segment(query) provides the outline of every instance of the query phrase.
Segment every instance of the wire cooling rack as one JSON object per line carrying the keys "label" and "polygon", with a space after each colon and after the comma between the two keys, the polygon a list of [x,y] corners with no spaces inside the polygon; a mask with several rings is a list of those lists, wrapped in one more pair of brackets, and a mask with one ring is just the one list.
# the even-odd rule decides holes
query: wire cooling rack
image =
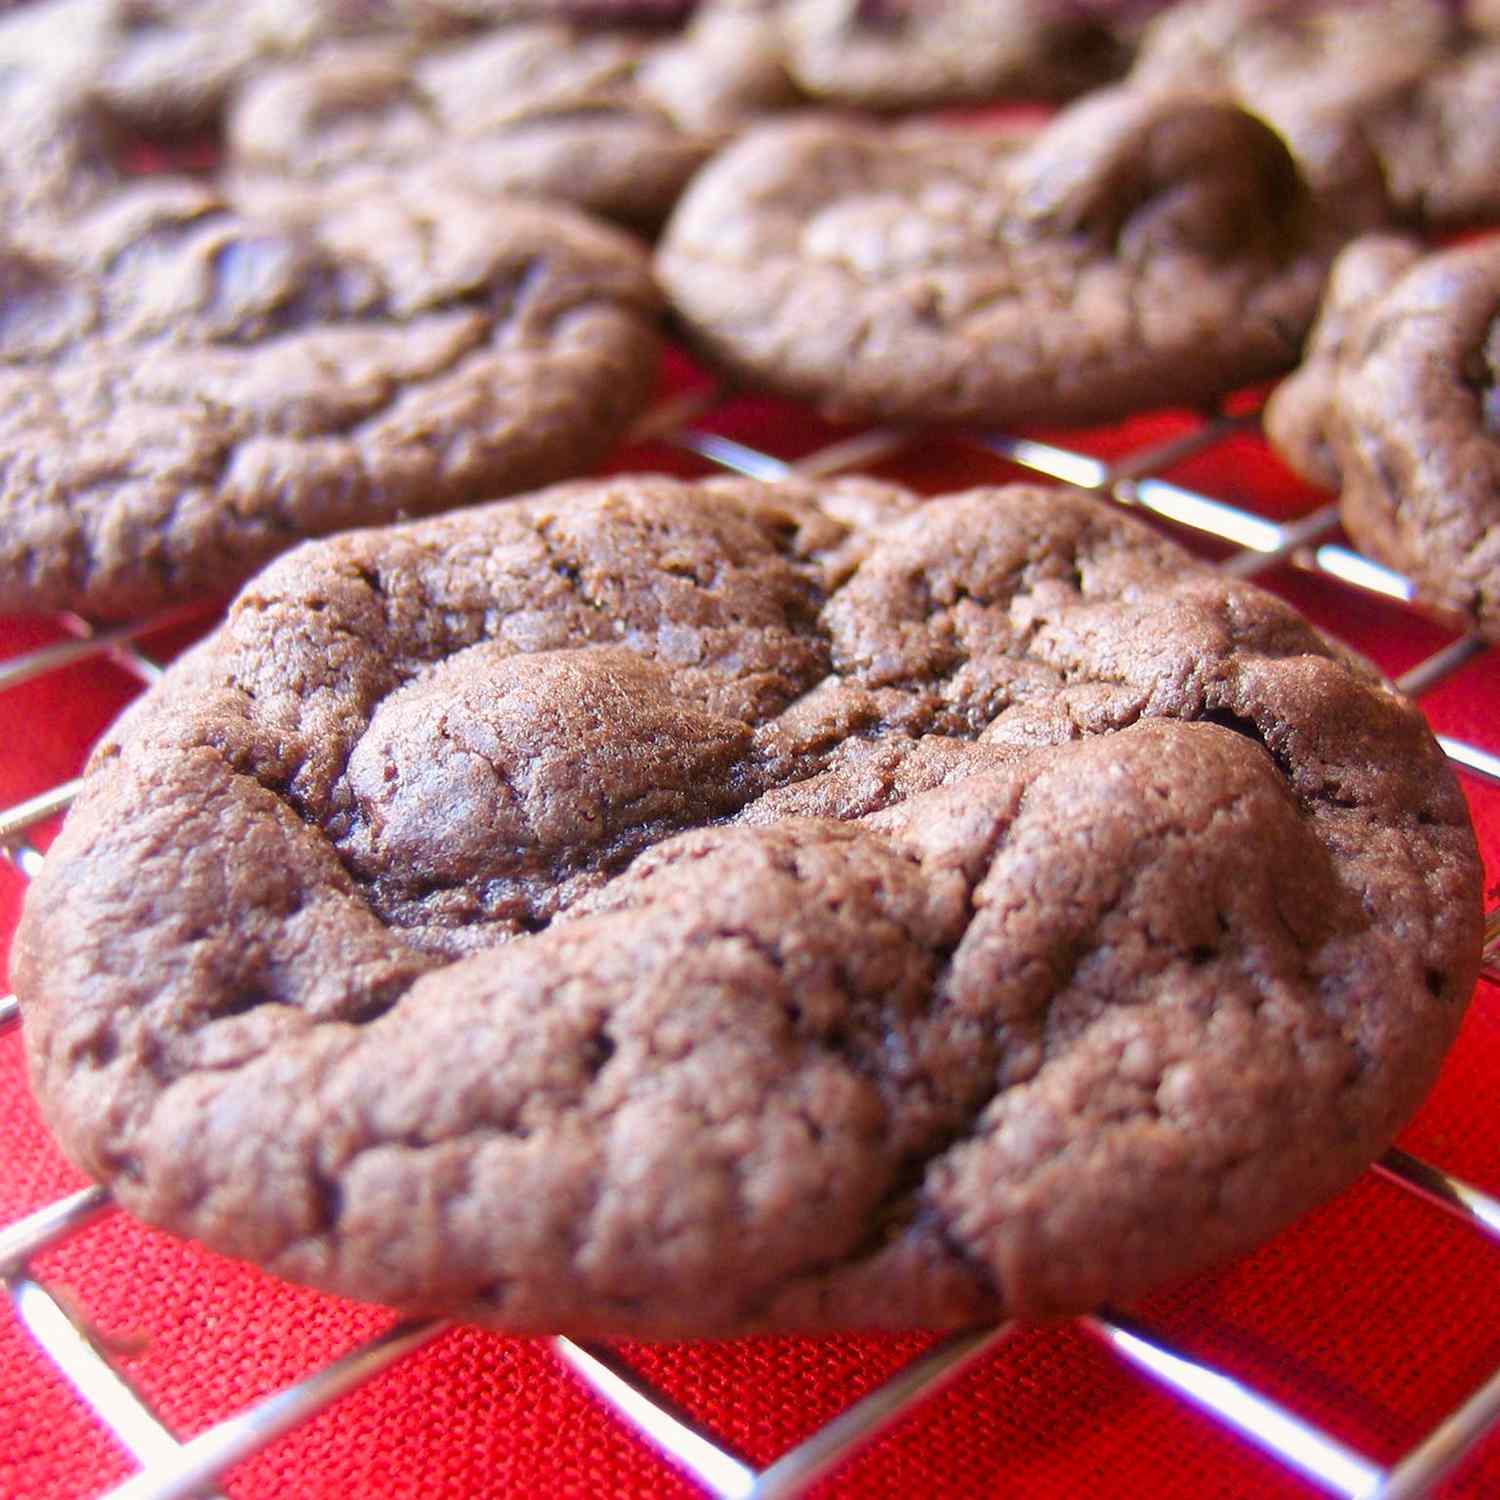
{"label": "wire cooling rack", "polygon": [[[636,430],[635,449],[768,480],[866,470],[905,460],[974,479],[1024,472],[1079,486],[1142,513],[1213,554],[1229,575],[1307,572],[1348,595],[1373,594],[1415,610],[1409,581],[1343,546],[1332,504],[1280,521],[1166,476],[1256,432],[1255,412],[1209,415],[1102,457],[1079,444],[989,433],[940,434],[882,428],[845,434],[791,458],[735,437],[734,393],[706,383],[660,404]],[[110,1493],[114,1500],[166,1500],[210,1492],[219,1475],[443,1332],[440,1321],[401,1322],[327,1367],[184,1442],[155,1414],[81,1307],[32,1268],[33,1259],[113,1211],[107,1190],[91,1186],[0,1229],[0,1275],[21,1324],[142,1468]],[[555,1355],[671,1465],[711,1496],[776,1500],[802,1495],[868,1442],[947,1386],[1016,1332],[1004,1326],[960,1331],[941,1340],[769,1466],[755,1468],[689,1418],[612,1348],[555,1338]],[[1079,1322],[1130,1368],[1265,1452],[1318,1491],[1371,1500],[1405,1500],[1430,1494],[1500,1418],[1500,1369],[1392,1466],[1383,1466],[1250,1385],[1179,1349],[1164,1335],[1115,1310],[1103,1309]],[[144,685],[159,677],[163,665],[137,644],[165,624],[162,618],[99,631],[77,617],[63,617],[64,638],[0,664],[0,692],[95,657],[108,656]],[[1500,1203],[1404,1150],[1392,1149],[1372,1170],[1500,1244]],[[0,813],[0,846],[21,876],[32,877],[44,857],[31,834],[68,805],[77,783],[69,780]],[[1397,679],[1409,695],[1427,693],[1487,648],[1440,616],[1451,637]],[[1466,772],[1500,786],[1500,728],[1492,744],[1439,738],[1448,756]],[[1500,981],[1500,910],[1486,918],[1485,977]],[[0,1033],[20,1024],[16,1002],[0,998]]]}

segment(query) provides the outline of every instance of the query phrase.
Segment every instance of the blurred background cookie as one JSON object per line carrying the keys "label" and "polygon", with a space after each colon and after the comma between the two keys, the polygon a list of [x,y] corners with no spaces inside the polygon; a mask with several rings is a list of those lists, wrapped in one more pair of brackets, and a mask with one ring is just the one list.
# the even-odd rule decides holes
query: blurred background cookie
{"label": "blurred background cookie", "polygon": [[15,85],[43,83],[59,93],[65,110],[82,104],[105,109],[119,121],[147,132],[186,133],[212,129],[232,89],[267,60],[301,52],[336,36],[360,36],[388,30],[406,34],[452,31],[459,24],[425,8],[423,0],[37,0],[0,19],[0,101]]}
{"label": "blurred background cookie", "polygon": [[502,28],[474,39],[423,50],[403,41],[344,44],[265,72],[243,90],[229,115],[226,148],[232,171],[319,179],[371,165],[415,166],[484,192],[518,192],[562,200],[636,226],[655,227],[666,215],[690,176],[726,138],[723,123],[742,112],[777,105],[783,95],[757,101],[730,83],[730,98],[717,104],[706,98],[702,76],[691,89],[682,120],[674,108],[672,76],[649,70],[660,43],[638,33],[586,32],[561,26],[531,25]]}
{"label": "blurred background cookie", "polygon": [[788,71],[799,86],[815,99],[882,111],[1005,98],[1066,98],[1101,84],[1122,71],[1128,58],[1115,33],[1085,8],[1049,0],[784,0],[771,4],[785,47]]}
{"label": "blurred background cookie", "polygon": [[1425,254],[1419,242],[1376,238],[1349,246],[1336,265],[1328,307],[1319,321],[1304,370],[1277,392],[1267,415],[1267,433],[1293,463],[1316,481],[1338,487],[1344,525],[1358,545],[1413,579],[1424,599],[1466,617],[1491,640],[1500,639],[1500,403],[1495,392],[1500,359],[1500,241],[1492,240]]}
{"label": "blurred background cookie", "polygon": [[1205,400],[1293,364],[1341,232],[1314,204],[1284,144],[1268,127],[1230,104],[1117,89],[1099,93],[1065,111],[1027,144],[973,130],[902,132],[850,121],[808,121],[762,127],[722,154],[696,179],[669,225],[656,261],[664,287],[700,347],[730,370],[843,414],[909,421],[1082,422],[1155,405]]}
{"label": "blurred background cookie", "polygon": [[0,242],[7,315],[0,327],[0,610],[75,608],[101,616],[148,612],[170,601],[236,583],[301,537],[481,500],[587,469],[651,396],[657,355],[656,298],[644,253],[628,238],[567,210],[426,181],[419,173],[327,187],[283,183],[243,206],[205,181],[170,174],[131,180],[108,159],[108,127],[74,116],[82,142],[53,170],[22,173],[8,194],[28,206]]}
{"label": "blurred background cookie", "polygon": [[1457,7],[1434,0],[1406,0],[1376,6],[1359,0],[1190,0],[1167,9],[1146,31],[1128,81],[1137,88],[1193,88],[1230,98],[1263,117],[1286,137],[1317,192],[1345,206],[1345,212],[1372,229],[1384,218],[1442,229],[1500,218],[1500,180],[1492,166],[1500,147],[1500,48],[1475,35]]}

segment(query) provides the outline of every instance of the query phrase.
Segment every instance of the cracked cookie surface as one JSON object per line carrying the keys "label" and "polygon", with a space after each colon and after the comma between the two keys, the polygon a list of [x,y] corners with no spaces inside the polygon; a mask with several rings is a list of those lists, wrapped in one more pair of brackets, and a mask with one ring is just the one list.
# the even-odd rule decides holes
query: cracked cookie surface
{"label": "cracked cookie surface", "polygon": [[273,564],[105,741],[29,899],[13,966],[39,1098],[68,1152],[135,1213],[299,1280],[415,1310],[440,1310],[506,1328],[674,1337],[784,1328],[932,1325],[1081,1311],[1245,1248],[1357,1174],[1415,1108],[1457,1026],[1478,964],[1480,872],[1461,796],[1419,713],[1268,594],[1203,571],[1145,528],[1070,491],[980,490],[929,501],[873,480],[781,485],[627,477],[309,545]]}
{"label": "cracked cookie surface", "polygon": [[1316,212],[1282,142],[1260,121],[1218,102],[1109,91],[1068,109],[1025,145],[973,131],[896,132],[846,121],[809,121],[761,127],[722,154],[696,178],[668,225],[656,263],[666,292],[704,350],[731,369],[845,415],[885,419],[996,422],[1096,420],[1153,405],[1201,402],[1293,364],[1340,233]]}
{"label": "cracked cookie surface", "polygon": [[29,117],[37,150],[14,157],[0,178],[0,197],[23,207],[0,240],[0,282],[7,292],[0,327],[0,611],[74,608],[99,617],[135,614],[241,582],[263,562],[303,537],[484,500],[580,472],[607,448],[650,397],[657,362],[656,297],[644,253],[629,239],[568,210],[397,175],[378,184],[280,185],[241,199],[188,176],[123,177],[108,123],[93,115],[60,117],[55,131],[43,111]]}
{"label": "cracked cookie surface", "polygon": [[1352,244],[1336,262],[1328,296],[1302,368],[1278,389],[1267,409],[1266,433],[1293,465],[1315,482],[1339,489],[1343,524],[1359,546],[1413,579],[1422,598],[1468,619],[1490,640],[1500,640],[1500,405],[1494,392],[1500,360],[1500,244],[1492,239],[1428,254],[1418,241],[1396,236],[1372,236]]}

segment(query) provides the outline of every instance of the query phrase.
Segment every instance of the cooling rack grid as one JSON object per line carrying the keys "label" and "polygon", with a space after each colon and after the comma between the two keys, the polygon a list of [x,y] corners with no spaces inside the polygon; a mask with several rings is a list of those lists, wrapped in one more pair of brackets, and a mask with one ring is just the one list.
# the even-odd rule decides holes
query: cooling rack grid
{"label": "cooling rack grid", "polygon": [[[742,398],[699,377],[677,362],[678,391],[650,413],[612,469],[647,467],[694,474],[726,469],[763,479],[871,470],[932,490],[1038,474],[1092,490],[1153,519],[1236,575],[1262,577],[1301,604],[1321,624],[1363,645],[1371,634],[1393,644],[1385,665],[1413,696],[1433,695],[1495,655],[1449,620],[1415,611],[1408,582],[1344,546],[1333,507],[1287,479],[1242,494],[1237,456],[1249,448],[1265,464],[1253,401],[1209,416],[1141,419],[1111,431],[1058,436],[831,429],[795,407]],[[837,1410],[814,1401],[821,1425],[772,1460],[752,1463],[682,1409],[641,1371],[657,1367],[638,1350],[552,1340],[551,1355],[655,1451],[642,1470],[642,1493],[675,1487],[721,1497],[792,1497],[846,1468],[852,1454],[921,1407],[942,1422],[943,1391],[1018,1339],[1095,1340],[1136,1376],[1264,1452],[1309,1492],[1401,1500],[1431,1493],[1500,1419],[1500,1327],[1471,1361],[1473,1378],[1445,1407],[1449,1414],[1380,1460],[1339,1431],[1379,1425],[1378,1412],[1347,1423],[1324,1416],[1348,1391],[1310,1366],[1245,1377],[1243,1355],[1212,1363],[1153,1325],[1106,1308],[1068,1329],[1023,1331],[1008,1327],[962,1331],[922,1347],[909,1339],[884,1352],[857,1398]],[[110,1495],[142,1500],[210,1493],[219,1476],[446,1331],[440,1323],[400,1323],[375,1332],[334,1363],[271,1392],[184,1442],[157,1416],[129,1373],[131,1350],[93,1327],[89,1313],[48,1270],[57,1247],[82,1246],[112,1210],[105,1190],[86,1187],[0,1228],[0,1269],[16,1319],[138,1466]],[[107,660],[137,686],[154,680],[172,647],[213,618],[202,610],[102,631],[70,616],[36,644],[0,664],[0,695]],[[1499,1282],[1500,1263],[1483,1242],[1500,1242],[1500,1204],[1424,1159],[1393,1149],[1370,1175],[1421,1200],[1435,1239],[1446,1234],[1445,1216],[1473,1234],[1475,1276]],[[49,822],[66,808],[74,783],[63,779],[0,813],[0,843],[23,881],[40,866]],[[1441,741],[1473,791],[1500,786],[1500,716],[1491,735]],[[1486,976],[1476,1010],[1500,975],[1500,911],[1487,918]],[[1472,1493],[1500,1492],[1500,1460],[1491,1457]],[[0,1033],[20,1024],[13,1000],[0,1000]],[[81,759],[89,732],[70,724],[71,754]],[[1456,1287],[1449,1312],[1464,1315]],[[1298,1372],[1316,1389],[1296,1389]]]}

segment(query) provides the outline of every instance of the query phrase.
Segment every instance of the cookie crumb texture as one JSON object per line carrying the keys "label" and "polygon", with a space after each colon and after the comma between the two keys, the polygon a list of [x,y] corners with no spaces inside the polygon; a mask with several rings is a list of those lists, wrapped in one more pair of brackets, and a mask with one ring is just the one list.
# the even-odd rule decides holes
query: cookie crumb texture
{"label": "cookie crumb texture", "polygon": [[1150,531],[1070,491],[978,490],[927,502],[874,480],[770,486],[648,478],[558,487],[518,502],[310,544],[276,562],[104,742],[28,903],[13,965],[39,1097],[69,1153],[135,1213],[301,1281],[413,1310],[440,1310],[509,1329],[681,1336],[1060,1315],[1122,1298],[1246,1247],[1344,1184],[1380,1151],[1417,1105],[1458,1025],[1478,964],[1480,871],[1461,794],[1418,713],[1268,594],[1201,570]]}
{"label": "cookie crumb texture", "polygon": [[1197,97],[1112,90],[1096,93],[1058,116],[1026,146],[979,131],[901,131],[845,120],[807,120],[762,126],[720,155],[693,181],[670,221],[656,263],[666,292],[705,352],[731,370],[844,415],[881,419],[998,422],[1101,420],[1148,407],[1201,403],[1293,364],[1341,232],[1313,201],[1284,144],[1269,128],[1232,105]]}

